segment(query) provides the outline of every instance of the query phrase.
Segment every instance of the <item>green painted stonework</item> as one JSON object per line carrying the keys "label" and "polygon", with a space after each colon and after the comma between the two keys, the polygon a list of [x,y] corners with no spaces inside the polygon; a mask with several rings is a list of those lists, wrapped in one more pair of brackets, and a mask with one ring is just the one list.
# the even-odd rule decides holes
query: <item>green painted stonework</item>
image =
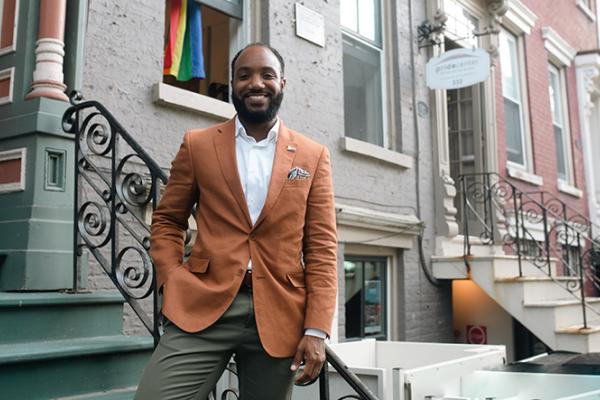
{"label": "green painted stonework", "polygon": [[[7,256],[0,268],[0,291],[19,290],[50,290],[72,288],[73,252],[73,186],[74,142],[69,138],[37,133],[18,136],[0,141],[0,150],[26,147],[25,190],[21,192],[0,193],[0,236],[4,238],[0,243],[0,253]],[[57,167],[49,171],[49,154],[59,154],[64,157]],[[51,183],[60,177],[59,185],[48,185],[49,175]]]}
{"label": "green painted stonework", "polygon": [[[62,115],[70,104],[50,99],[43,98],[24,100],[30,87],[35,66],[35,52],[38,24],[39,2],[19,2],[17,42],[17,50],[0,58],[0,68],[15,67],[13,103],[0,106],[0,152],[18,148],[26,148],[25,180],[25,191],[0,194],[0,254],[5,256],[4,262],[0,262],[0,291],[30,291],[67,289],[72,287],[73,281],[74,146],[73,137],[64,133],[62,129]],[[85,24],[87,1],[69,2],[65,38],[65,50],[70,53],[65,58],[65,82],[71,86],[68,91],[77,88],[81,81]]]}

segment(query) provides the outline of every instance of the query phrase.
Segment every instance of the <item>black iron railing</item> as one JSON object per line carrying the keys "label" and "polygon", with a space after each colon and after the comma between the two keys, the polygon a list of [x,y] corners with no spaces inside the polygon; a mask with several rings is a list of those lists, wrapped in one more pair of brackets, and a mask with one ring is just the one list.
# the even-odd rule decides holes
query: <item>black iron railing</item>
{"label": "black iron railing", "polygon": [[494,173],[463,174],[456,180],[462,203],[462,214],[458,216],[461,222],[464,236],[464,255],[471,256],[474,243],[503,246],[506,253],[516,256],[518,261],[519,277],[524,277],[524,263],[534,266],[567,290],[581,302],[584,329],[588,327],[588,310],[600,315],[597,310],[590,308],[585,299],[600,289],[598,254],[600,250],[600,241],[593,236],[597,229],[584,215],[573,209],[560,199],[548,192],[523,192],[509,181]]}
{"label": "black iron railing", "polygon": [[[63,130],[75,136],[75,174],[74,251],[73,291],[82,290],[83,271],[82,256],[86,251],[93,256],[92,262],[99,264],[154,339],[156,344],[160,338],[159,313],[160,298],[155,289],[156,277],[153,264],[148,253],[150,245],[149,217],[158,204],[161,189],[167,182],[167,175],[102,104],[96,101],[84,101],[77,92],[70,96],[72,106],[63,115]],[[376,396],[360,381],[331,349],[326,347],[326,358],[329,363],[357,394],[343,395],[342,399],[377,400]],[[330,400],[327,363],[319,375],[320,400]],[[235,391],[227,390],[220,395],[224,400],[230,394],[237,398]],[[187,241],[192,237],[188,232]]]}

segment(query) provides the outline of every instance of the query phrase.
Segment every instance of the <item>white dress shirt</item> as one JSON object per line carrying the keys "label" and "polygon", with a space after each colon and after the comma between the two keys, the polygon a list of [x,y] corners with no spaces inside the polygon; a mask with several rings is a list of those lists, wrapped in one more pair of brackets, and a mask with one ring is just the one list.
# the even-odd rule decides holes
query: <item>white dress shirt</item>
{"label": "white dress shirt", "polygon": [[[258,142],[252,137],[248,135],[244,127],[236,115],[235,122],[235,127],[236,159],[239,176],[250,216],[253,224],[255,224],[262,210],[267,196],[275,153],[276,145],[280,123],[278,118],[274,125],[269,131],[266,138]],[[308,328],[305,332],[306,335],[314,336],[322,338],[326,338],[325,332],[315,329]],[[252,270],[252,260],[250,258],[247,269]]]}

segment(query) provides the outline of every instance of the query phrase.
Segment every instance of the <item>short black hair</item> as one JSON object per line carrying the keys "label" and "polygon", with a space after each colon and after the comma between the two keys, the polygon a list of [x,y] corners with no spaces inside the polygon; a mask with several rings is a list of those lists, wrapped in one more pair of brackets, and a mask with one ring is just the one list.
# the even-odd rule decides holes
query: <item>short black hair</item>
{"label": "short black hair", "polygon": [[279,52],[274,48],[267,44],[260,42],[255,42],[250,44],[249,44],[237,52],[233,59],[231,63],[231,79],[233,79],[235,72],[234,67],[237,60],[243,51],[251,47],[258,46],[262,47],[267,49],[273,53],[277,59],[280,65],[280,70],[282,78],[284,75],[285,64],[283,58]]}

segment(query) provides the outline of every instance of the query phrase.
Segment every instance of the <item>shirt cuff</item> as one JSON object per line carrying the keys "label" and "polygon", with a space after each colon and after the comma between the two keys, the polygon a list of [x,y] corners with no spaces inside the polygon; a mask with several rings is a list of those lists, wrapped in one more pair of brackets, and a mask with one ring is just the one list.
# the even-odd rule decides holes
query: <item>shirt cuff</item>
{"label": "shirt cuff", "polygon": [[305,330],[305,335],[317,337],[321,339],[325,339],[327,338],[327,334],[319,329],[309,328]]}

